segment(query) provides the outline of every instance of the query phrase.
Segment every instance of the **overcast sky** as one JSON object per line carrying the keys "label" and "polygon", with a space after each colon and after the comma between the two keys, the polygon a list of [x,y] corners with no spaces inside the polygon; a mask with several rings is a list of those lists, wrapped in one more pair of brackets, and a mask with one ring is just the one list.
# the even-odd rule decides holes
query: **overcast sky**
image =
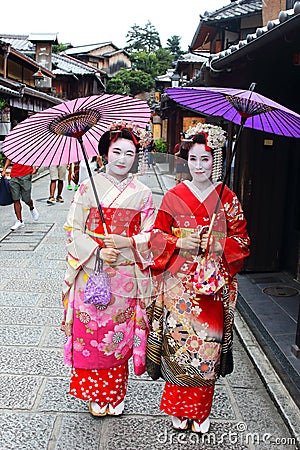
{"label": "overcast sky", "polygon": [[13,2],[1,1],[1,13],[2,21],[0,27],[0,34],[58,33],[58,43],[70,43],[74,45],[91,44],[111,41],[117,46],[121,48],[126,45],[126,35],[133,25],[144,26],[149,20],[159,33],[162,46],[165,47],[167,39],[174,35],[181,36],[181,48],[185,51],[191,43],[200,20],[199,15],[207,11],[213,11],[230,3],[230,0],[189,0],[179,4],[173,0],[84,0],[79,1],[65,0],[55,0],[27,2],[23,0],[14,0]]}

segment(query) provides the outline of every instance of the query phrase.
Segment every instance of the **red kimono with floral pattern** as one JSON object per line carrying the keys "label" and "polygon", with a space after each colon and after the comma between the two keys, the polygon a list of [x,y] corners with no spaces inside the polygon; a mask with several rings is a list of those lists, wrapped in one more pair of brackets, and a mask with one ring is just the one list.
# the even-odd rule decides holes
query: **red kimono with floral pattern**
{"label": "red kimono with floral pattern", "polygon": [[[221,184],[213,185],[204,192],[200,192],[190,181],[185,181],[167,192],[163,199],[157,215],[151,239],[151,246],[154,256],[155,263],[153,267],[154,283],[157,295],[162,298],[164,311],[163,316],[161,368],[162,377],[167,381],[161,407],[168,414],[203,420],[208,416],[211,406],[214,384],[219,375],[224,338],[232,334],[233,316],[237,295],[237,284],[234,276],[242,268],[244,259],[249,253],[249,239],[246,229],[246,221],[240,204],[236,196],[229,188],[225,187],[212,232],[215,239],[222,244],[223,254],[220,263],[227,284],[214,295],[199,295],[194,290],[193,284],[195,271],[197,267],[197,255],[176,248],[177,239],[197,230],[201,233],[202,227],[208,227],[220,192]],[[158,323],[152,323],[152,330],[158,327]]]}

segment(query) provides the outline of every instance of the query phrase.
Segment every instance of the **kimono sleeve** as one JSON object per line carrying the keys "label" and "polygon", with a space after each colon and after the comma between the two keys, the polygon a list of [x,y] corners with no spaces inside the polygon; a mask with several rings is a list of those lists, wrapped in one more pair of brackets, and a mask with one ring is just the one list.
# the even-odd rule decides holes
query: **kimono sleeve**
{"label": "kimono sleeve", "polygon": [[141,207],[141,217],[140,232],[136,235],[132,235],[136,259],[143,270],[145,268],[152,264],[152,259],[149,242],[150,240],[151,231],[153,227],[155,216],[155,206],[153,201],[152,192],[149,190],[147,190],[143,199]]}
{"label": "kimono sleeve", "polygon": [[246,228],[247,224],[241,205],[236,195],[230,190],[230,195],[225,197],[224,204],[224,208],[226,217],[227,229],[227,237],[220,242],[224,249],[223,260],[229,274],[232,277],[243,268],[244,260],[250,253],[249,249],[250,241]]}
{"label": "kimono sleeve", "polygon": [[[167,192],[163,198],[161,205],[158,211],[153,230],[151,234],[151,249],[153,254],[154,262],[152,269],[155,273],[159,273],[168,270],[175,273],[184,262],[185,258],[179,255],[176,245],[178,238],[172,232],[172,227],[174,224],[174,220],[172,210],[173,210],[172,203],[175,199],[175,195]],[[169,264],[171,259],[176,253],[176,258],[173,258],[172,265]]]}

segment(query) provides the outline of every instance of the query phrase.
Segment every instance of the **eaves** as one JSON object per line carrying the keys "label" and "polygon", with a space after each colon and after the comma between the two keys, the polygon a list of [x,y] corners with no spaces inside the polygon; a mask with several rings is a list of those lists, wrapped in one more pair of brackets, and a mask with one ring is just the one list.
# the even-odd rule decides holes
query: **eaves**
{"label": "eaves", "polygon": [[263,47],[273,43],[278,39],[288,39],[288,34],[300,29],[300,14],[295,8],[295,14],[288,18],[282,14],[283,21],[270,21],[266,27],[260,28],[257,29],[255,35],[248,35],[247,39],[239,42],[239,44],[230,47],[226,50],[215,55],[211,55],[210,61],[207,64],[212,71],[217,71],[225,69],[242,58],[246,57],[250,54],[254,54],[259,51]]}
{"label": "eaves", "polygon": [[18,91],[16,91],[7,87],[0,85],[0,93],[2,93],[11,96],[16,97],[20,97],[23,95]]}

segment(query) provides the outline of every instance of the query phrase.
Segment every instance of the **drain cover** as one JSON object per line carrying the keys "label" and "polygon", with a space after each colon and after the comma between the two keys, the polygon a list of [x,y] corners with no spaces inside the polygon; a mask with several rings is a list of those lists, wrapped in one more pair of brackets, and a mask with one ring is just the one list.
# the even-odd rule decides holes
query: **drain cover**
{"label": "drain cover", "polygon": [[264,287],[263,291],[265,294],[278,297],[288,297],[295,296],[299,294],[299,291],[296,289],[291,287],[285,286],[273,286],[265,288]]}
{"label": "drain cover", "polygon": [[10,232],[5,235],[0,241],[0,250],[9,251],[34,251],[51,229],[54,224],[52,223],[50,224],[38,222],[33,224],[26,224],[25,228],[22,228],[16,231]]}

